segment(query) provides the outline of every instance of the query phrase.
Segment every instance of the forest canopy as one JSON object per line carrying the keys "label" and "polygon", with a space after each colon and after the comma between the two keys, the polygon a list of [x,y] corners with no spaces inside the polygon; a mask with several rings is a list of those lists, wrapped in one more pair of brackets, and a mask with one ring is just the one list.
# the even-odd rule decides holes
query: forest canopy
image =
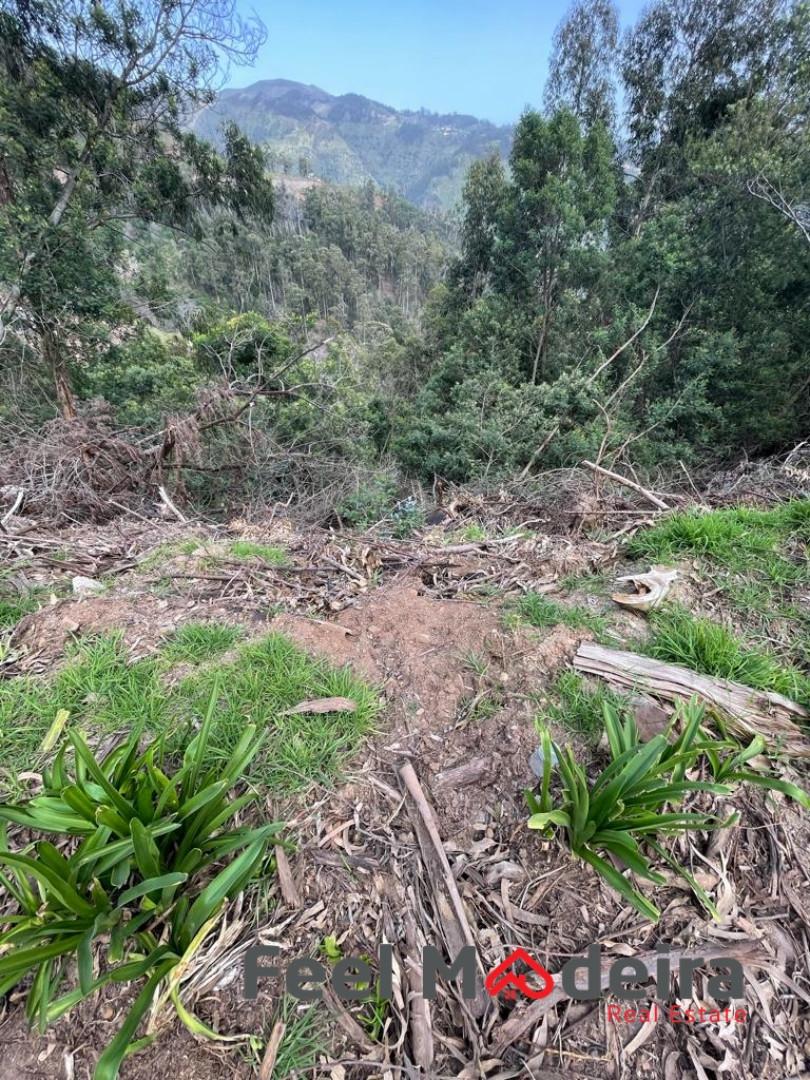
{"label": "forest canopy", "polygon": [[[189,132],[188,119],[226,82],[229,65],[252,62],[265,28],[241,18],[230,0],[139,0],[126,4],[0,0],[0,416],[8,446],[0,483],[54,490],[73,481],[93,491],[91,502],[77,498],[68,513],[80,516],[167,482],[179,496],[216,510],[236,498],[304,500],[323,490],[350,499],[409,477],[422,481],[491,482],[595,459],[640,470],[711,467],[740,457],[780,453],[806,438],[810,416],[810,6],[796,0],[656,0],[622,37],[611,0],[576,2],[556,34],[542,110],[527,110],[516,125],[508,161],[495,152],[471,165],[456,215],[429,214],[370,182],[358,190],[325,184],[302,161],[298,176],[274,175],[262,149],[230,125],[218,150]],[[81,459],[72,472],[64,464],[71,451]]]}

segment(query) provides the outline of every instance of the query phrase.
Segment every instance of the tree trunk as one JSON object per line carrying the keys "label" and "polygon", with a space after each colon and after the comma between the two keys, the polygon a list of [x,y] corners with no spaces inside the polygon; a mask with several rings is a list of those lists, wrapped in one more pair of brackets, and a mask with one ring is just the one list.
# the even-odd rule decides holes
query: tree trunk
{"label": "tree trunk", "polygon": [[77,419],[78,413],[70,373],[66,358],[58,340],[51,327],[46,327],[42,329],[41,339],[43,358],[52,372],[58,409],[62,418],[71,421]]}

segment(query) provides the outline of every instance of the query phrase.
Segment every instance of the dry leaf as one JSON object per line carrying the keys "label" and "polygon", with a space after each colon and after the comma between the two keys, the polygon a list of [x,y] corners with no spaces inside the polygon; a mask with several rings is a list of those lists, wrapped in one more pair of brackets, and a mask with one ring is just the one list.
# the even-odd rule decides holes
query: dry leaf
{"label": "dry leaf", "polygon": [[331,697],[303,701],[294,707],[279,714],[283,716],[303,714],[322,714],[340,712],[356,712],[357,704],[354,700],[343,697]]}

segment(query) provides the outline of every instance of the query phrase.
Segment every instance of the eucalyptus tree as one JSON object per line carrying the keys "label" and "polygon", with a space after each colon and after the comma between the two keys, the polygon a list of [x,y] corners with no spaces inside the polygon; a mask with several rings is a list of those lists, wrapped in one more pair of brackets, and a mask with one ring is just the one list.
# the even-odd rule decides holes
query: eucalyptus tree
{"label": "eucalyptus tree", "polygon": [[612,0],[576,0],[555,33],[545,92],[545,105],[549,114],[565,107],[588,127],[599,121],[610,129],[615,119],[616,70],[619,24],[618,10]]}
{"label": "eucalyptus tree", "polygon": [[198,229],[201,212],[217,204],[241,214],[272,215],[272,184],[265,178],[263,156],[234,126],[226,131],[222,156],[183,129],[190,111],[210,102],[230,64],[251,63],[266,35],[261,23],[243,20],[230,0],[0,0],[0,336],[13,324],[37,335],[42,358],[52,370],[60,412],[68,420],[76,415],[69,359],[72,343],[86,321],[110,313],[117,303],[116,273],[128,232],[136,223],[155,222],[185,231]]}

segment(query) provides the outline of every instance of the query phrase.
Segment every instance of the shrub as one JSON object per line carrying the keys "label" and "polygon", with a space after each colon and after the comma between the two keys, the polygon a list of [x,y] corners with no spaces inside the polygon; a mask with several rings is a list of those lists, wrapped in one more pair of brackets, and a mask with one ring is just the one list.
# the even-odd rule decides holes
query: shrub
{"label": "shrub", "polygon": [[122,425],[153,426],[161,423],[165,415],[192,407],[196,388],[202,383],[201,375],[183,340],[148,328],[143,328],[133,337],[110,348],[82,371],[80,381],[81,396],[87,399],[101,397],[114,407],[117,419]]}
{"label": "shrub", "polygon": [[[43,774],[43,791],[21,805],[0,804],[0,821],[4,822],[0,850],[0,882],[17,904],[17,912],[3,916],[6,927],[0,935],[0,991],[4,994],[31,976],[26,1005],[28,1020],[42,1029],[108,983],[146,980],[114,1039],[102,1054],[95,1073],[97,1080],[113,1079],[163,981],[169,977],[167,992],[184,1023],[197,1034],[207,1029],[181,1005],[178,979],[169,976],[185,969],[230,898],[237,894],[261,869],[269,839],[281,827],[273,822],[253,829],[232,824],[254,796],[228,797],[263,742],[252,725],[247,727],[229,759],[214,769],[204,767],[218,695],[215,689],[199,732],[189,743],[178,771],[167,776],[161,741],[140,750],[141,726],[120,745],[98,760],[77,730],[67,733],[73,756],[69,763],[66,742]],[[6,822],[22,827],[34,837],[20,852],[8,849]],[[74,961],[78,970],[78,986],[59,995]],[[106,958],[95,968],[94,949]]]}
{"label": "shrub", "polygon": [[[693,791],[729,796],[739,782],[747,782],[782,793],[810,809],[810,796],[795,785],[769,774],[756,773],[744,766],[764,751],[765,741],[758,736],[745,749],[731,738],[713,739],[703,730],[704,708],[694,700],[677,708],[670,731],[641,744],[635,719],[629,711],[624,717],[610,703],[603,706],[611,763],[591,782],[582,766],[575,760],[569,747],[561,748],[553,743],[548,729],[541,729],[542,776],[539,794],[526,793],[530,810],[529,827],[547,832],[554,826],[564,829],[571,851],[594,868],[608,884],[653,922],[659,919],[661,912],[604,857],[605,853],[616,858],[639,877],[661,885],[666,880],[652,868],[642,849],[644,844],[688,883],[709,912],[716,917],[714,904],[692,875],[663,848],[658,836],[719,827],[732,821],[735,815],[723,822],[712,814],[675,811]],[[556,760],[561,780],[561,795],[556,804],[551,791],[552,769]],[[712,777],[711,781],[687,780],[687,773],[705,764]],[[672,741],[671,733],[678,722],[682,728],[679,736]]]}

